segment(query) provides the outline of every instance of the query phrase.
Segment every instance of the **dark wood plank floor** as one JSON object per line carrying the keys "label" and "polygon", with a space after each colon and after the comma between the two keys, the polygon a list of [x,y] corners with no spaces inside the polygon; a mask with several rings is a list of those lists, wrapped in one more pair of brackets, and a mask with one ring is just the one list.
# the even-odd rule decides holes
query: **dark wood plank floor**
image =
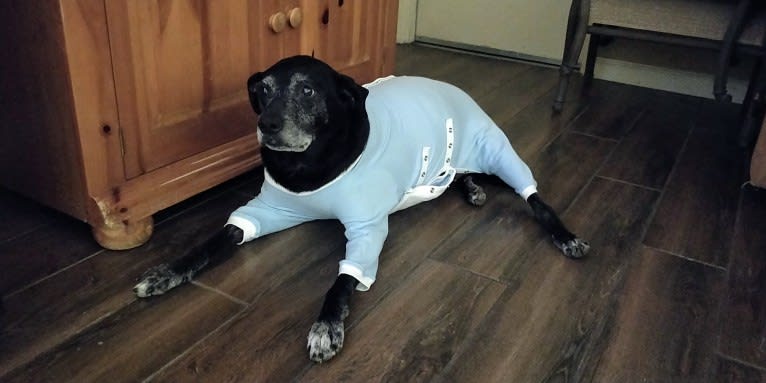
{"label": "dark wood plank floor", "polygon": [[344,248],[343,228],[335,221],[314,222],[243,245],[233,259],[200,276],[191,284],[158,298],[137,301],[130,290],[135,278],[147,267],[177,257],[225,222],[228,213],[258,192],[263,177],[256,170],[157,214],[154,238],[145,246],[126,252],[103,251],[93,243],[87,226],[0,188],[0,283],[4,312],[0,324],[0,382],[288,382],[448,381],[469,382],[766,382],[766,191],[744,187],[747,158],[736,146],[737,106],[600,81],[585,93],[576,77],[563,114],[550,113],[558,70],[414,46],[399,46],[397,73],[432,77],[454,83],[469,92],[502,127],[538,177],[542,196],[555,208],[571,228],[592,243],[592,254],[578,262],[559,256],[523,201],[501,185],[486,184],[490,200],[482,209],[468,206],[455,189],[434,201],[392,215],[390,235],[382,254],[378,281],[371,291],[354,295],[344,350],[331,362],[316,366],[306,358],[305,337],[337,270]]}

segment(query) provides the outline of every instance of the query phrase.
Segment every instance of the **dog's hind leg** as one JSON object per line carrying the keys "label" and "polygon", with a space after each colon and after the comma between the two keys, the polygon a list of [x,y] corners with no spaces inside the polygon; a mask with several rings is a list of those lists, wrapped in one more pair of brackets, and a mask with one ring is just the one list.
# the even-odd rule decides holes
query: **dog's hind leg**
{"label": "dog's hind leg", "polygon": [[590,250],[590,245],[585,241],[578,238],[565,227],[551,207],[544,203],[536,192],[528,197],[527,201],[531,207],[537,220],[552,237],[554,245],[561,250],[564,255],[570,258],[581,258]]}
{"label": "dog's hind leg", "polygon": [[567,229],[550,206],[544,203],[537,193],[537,184],[530,169],[514,150],[504,133],[498,129],[488,133],[488,138],[484,141],[483,152],[485,160],[484,167],[487,173],[495,175],[511,187],[529,203],[537,220],[552,237],[554,245],[561,250],[564,255],[570,258],[581,258],[587,253],[590,247],[588,243],[578,238]]}
{"label": "dog's hind leg", "polygon": [[193,276],[206,267],[220,262],[230,257],[234,252],[238,244],[242,241],[244,233],[241,229],[233,225],[227,225],[211,238],[182,257],[168,264],[163,264],[152,268],[143,273],[133,290],[138,297],[145,297],[163,294],[173,288],[192,279]]}
{"label": "dog's hind leg", "polygon": [[475,206],[483,206],[486,202],[487,196],[482,186],[479,185],[474,182],[474,178],[470,175],[464,175],[460,180],[461,187],[464,195],[468,203]]}
{"label": "dog's hind leg", "polygon": [[312,326],[307,339],[307,347],[310,359],[315,362],[321,363],[327,361],[340,352],[343,346],[344,336],[344,319],[349,315],[349,301],[352,294],[358,283],[354,277],[344,274],[340,274],[333,285],[327,293],[321,311],[317,320]]}

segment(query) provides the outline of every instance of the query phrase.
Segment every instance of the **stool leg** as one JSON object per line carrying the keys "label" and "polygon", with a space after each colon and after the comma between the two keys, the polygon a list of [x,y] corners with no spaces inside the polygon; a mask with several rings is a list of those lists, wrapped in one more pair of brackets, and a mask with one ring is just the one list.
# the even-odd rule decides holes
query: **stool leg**
{"label": "stool leg", "polygon": [[560,68],[560,73],[557,94],[553,106],[554,112],[559,112],[562,110],[569,82],[569,77],[574,69],[583,46],[589,16],[590,0],[573,0],[569,15],[564,51]]}
{"label": "stool leg", "polygon": [[719,55],[715,77],[714,88],[714,93],[715,99],[719,101],[730,102],[731,97],[726,88],[729,66],[734,46],[735,46],[744,27],[745,21],[747,20],[752,3],[752,0],[740,0],[731,19],[724,36],[722,48]]}
{"label": "stool leg", "polygon": [[590,38],[586,63],[584,74],[584,86],[589,87],[592,83],[594,77],[595,61],[596,63],[597,53],[598,48],[600,45],[600,35],[591,33]]}
{"label": "stool leg", "polygon": [[762,120],[766,103],[766,73],[764,66],[766,59],[760,57],[755,65],[754,72],[751,78],[745,98],[742,105],[742,124],[739,136],[739,145],[743,148],[750,148],[755,142],[756,134]]}

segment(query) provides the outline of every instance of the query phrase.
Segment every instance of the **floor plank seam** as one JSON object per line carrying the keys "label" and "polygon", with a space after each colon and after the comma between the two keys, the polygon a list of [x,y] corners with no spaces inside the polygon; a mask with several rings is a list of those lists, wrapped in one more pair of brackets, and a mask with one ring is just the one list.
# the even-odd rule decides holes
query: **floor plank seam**
{"label": "floor plank seam", "polygon": [[[734,270],[733,262],[738,258],[736,257],[732,257],[729,253],[727,268],[727,272],[725,278],[725,286],[721,300],[719,303],[718,312],[717,332],[718,338],[716,344],[716,349],[718,353],[723,358],[725,354],[721,353],[721,344],[725,335],[724,330],[725,317],[729,302],[729,294],[732,269]],[[746,188],[742,187],[739,192],[734,222],[734,227],[737,228],[741,224],[744,195],[746,192]],[[728,247],[728,251],[731,252],[733,242],[735,238],[736,232],[733,233]]]}
{"label": "floor plank seam", "polygon": [[[521,114],[529,108],[531,108],[544,98],[549,96],[550,94],[558,85],[552,83],[550,88],[545,88],[538,96],[532,97],[529,101],[510,116],[508,116],[502,121],[494,121],[496,125],[501,126],[501,127],[513,121]],[[534,69],[530,68],[520,72],[524,73],[532,71]],[[492,90],[500,89],[502,86],[497,86]],[[509,80],[506,82],[511,82],[514,80]],[[477,102],[480,101],[477,97]],[[485,94],[492,94],[488,92]]]}
{"label": "floor plank seam", "polygon": [[629,128],[623,132],[623,136],[621,139],[633,132],[633,130],[639,126],[639,122],[645,118],[649,112],[648,105],[644,104],[640,104],[640,111],[636,115],[629,123]]}
{"label": "floor plank seam", "polygon": [[0,382],[4,381],[3,378],[15,375],[39,359],[56,352],[57,349],[80,336],[81,334],[86,333],[92,328],[96,326],[109,317],[133,303],[136,301],[134,300],[113,310],[109,311],[87,323],[82,326],[75,332],[53,344],[49,347],[37,353],[32,354],[29,358],[7,372],[3,375],[0,376]]}
{"label": "floor plank seam", "polygon": [[658,209],[666,193],[668,184],[672,181],[677,171],[681,159],[688,145],[692,133],[695,129],[694,125],[688,130],[688,131],[684,140],[677,154],[673,164],[661,189],[659,195],[651,209],[643,228],[641,230],[639,237],[639,243],[643,244],[647,233],[651,225],[655,218]]}
{"label": "floor plank seam", "polygon": [[[377,298],[373,301],[365,308],[360,311],[358,315],[356,313],[359,308],[355,308],[353,312],[353,320],[348,322],[348,324],[345,328],[346,337],[347,335],[352,333],[353,329],[369,315],[376,310],[381,303],[391,294],[396,290],[399,285],[392,285]],[[405,275],[400,275],[400,281],[403,282],[407,280],[420,265],[427,260],[437,261],[430,258],[430,255],[434,253],[434,250],[429,255],[423,258],[420,263],[413,265]],[[313,363],[309,362],[294,378],[291,382],[297,382],[301,381],[301,378],[307,374],[309,370],[316,365]],[[433,249],[436,250],[441,245],[442,241]],[[353,306],[353,297],[352,299],[352,308]]]}
{"label": "floor plank seam", "polygon": [[199,345],[218,333],[223,328],[233,321],[238,319],[249,308],[244,306],[241,310],[231,315],[231,317],[224,321],[217,327],[201,338],[192,344],[185,350],[177,355],[157,370],[141,381],[142,383],[151,382],[153,379],[187,355]]}
{"label": "floor plank seam", "polygon": [[198,281],[193,280],[189,282],[192,283],[191,284],[222,296],[232,301],[245,307],[249,307],[250,305],[249,303],[214,287],[210,286]]}
{"label": "floor plank seam", "polygon": [[[594,180],[608,163],[618,148],[620,143],[623,141],[625,136],[624,136],[617,140],[609,152],[604,158],[599,166],[594,171],[589,180],[585,183],[572,200],[561,212],[562,216],[566,214],[570,209],[570,208],[576,204]],[[564,131],[576,132],[573,128],[575,119],[580,117],[584,112],[592,106],[588,104],[584,111],[568,124]],[[641,118],[636,118],[631,122],[633,126],[630,129],[634,127]],[[643,112],[639,114],[643,116]]]}
{"label": "floor plank seam", "polygon": [[13,291],[2,296],[3,299],[7,299],[33,287],[50,279],[88,260],[105,252],[104,248],[97,250],[92,254],[82,258],[73,263],[53,272],[52,273],[34,281],[27,284]]}
{"label": "floor plank seam", "polygon": [[161,226],[183,214],[191,210],[209,202],[216,198],[218,198],[230,192],[235,191],[234,186],[229,188],[225,189],[211,193],[211,195],[198,202],[186,207],[175,213],[167,217],[165,217],[161,220],[155,223],[155,229]]}
{"label": "floor plank seam", "polygon": [[617,143],[621,140],[614,138],[601,136],[586,132],[576,130],[572,129],[570,133],[579,135],[599,140],[609,142]]}
{"label": "floor plank seam", "polygon": [[[666,241],[653,239],[657,225],[667,217],[665,207],[677,197],[693,199],[704,185],[684,184],[717,173],[717,168],[693,170],[688,160],[705,156],[697,141],[706,129],[725,128],[730,122],[710,120],[701,99],[656,92],[647,97],[620,84],[611,92],[581,90],[581,73],[574,76],[569,92],[577,91],[577,98],[566,99],[570,109],[556,117],[549,108],[559,73],[523,68],[486,67],[483,62],[459,59],[440,74],[457,79],[467,70],[498,74],[495,82],[473,87],[474,98],[490,101],[503,121],[502,130],[522,126],[521,139],[530,140],[529,165],[544,163],[570,141],[577,143],[576,172],[554,170],[550,172],[570,182],[564,192],[551,190],[562,220],[576,222],[575,233],[591,227],[592,239],[608,243],[627,234],[621,259],[605,258],[583,271],[606,275],[609,281],[596,283],[576,270],[565,283],[599,299],[580,310],[565,294],[553,291],[562,281],[550,279],[551,292],[537,295],[538,285],[529,279],[550,266],[536,258],[541,248],[548,257],[561,257],[542,230],[516,237],[512,251],[493,243],[478,253],[456,239],[474,228],[476,221],[463,219],[427,233],[426,237],[411,235],[386,243],[381,259],[378,289],[351,297],[351,314],[345,321],[346,340],[367,338],[369,329],[394,346],[383,364],[373,350],[345,350],[331,364],[317,365],[299,345],[319,308],[312,300],[301,300],[300,319],[287,330],[242,337],[243,325],[264,324],[259,307],[265,301],[279,307],[282,297],[263,298],[280,290],[286,298],[296,294],[288,288],[292,279],[328,260],[330,252],[343,256],[345,240],[327,240],[318,248],[302,233],[274,246],[254,247],[277,253],[286,246],[308,247],[321,260],[296,261],[254,291],[246,286],[258,275],[215,273],[191,282],[191,294],[209,297],[217,314],[209,317],[203,329],[190,334],[185,328],[196,328],[197,315],[183,315],[171,332],[157,332],[156,342],[176,345],[155,355],[151,344],[138,346],[151,352],[132,353],[131,337],[143,335],[143,327],[132,324],[153,309],[127,290],[131,279],[76,288],[75,295],[97,287],[98,294],[79,299],[49,300],[72,279],[90,278],[92,263],[100,274],[112,275],[114,252],[97,247],[73,247],[71,255],[52,265],[48,276],[35,269],[0,295],[6,302],[6,320],[30,304],[55,305],[54,314],[91,313],[75,326],[63,317],[50,321],[48,310],[29,312],[30,320],[19,327],[29,335],[8,338],[12,357],[28,338],[40,344],[23,352],[0,378],[39,380],[83,376],[120,377],[114,373],[129,368],[137,382],[189,380],[264,379],[289,382],[373,379],[448,381],[457,379],[469,382],[496,379],[527,381],[561,378],[607,379],[617,377],[658,381],[687,381],[758,380],[766,376],[766,362],[760,358],[756,324],[741,318],[736,297],[737,276],[758,251],[742,252],[743,241],[758,235],[748,188],[728,189],[726,208],[726,221],[733,225],[728,240],[719,241],[714,259],[706,257],[708,247],[693,251],[689,237],[665,233],[686,245],[676,246]],[[161,214],[154,227],[169,228],[197,218],[195,209],[210,210],[218,215],[231,213],[224,207],[258,196],[263,166],[247,172],[247,182],[227,182]],[[378,316],[395,319],[403,326],[419,312],[390,312],[403,296],[417,297],[408,287],[438,288],[420,279],[443,280],[446,271],[456,282],[442,285],[425,302],[443,305],[445,297],[461,290],[459,316],[450,324],[435,317],[419,323],[417,331],[393,332]],[[33,213],[21,232],[1,241],[9,250],[9,255],[23,261],[29,240],[53,232],[80,240],[91,236],[80,230],[60,230],[53,212]],[[677,126],[670,146],[663,146],[661,166],[622,166],[631,161],[621,149],[654,147],[667,120]],[[539,298],[550,304],[536,318],[574,308],[571,319],[548,320],[544,329],[522,310]],[[614,198],[613,192],[630,194],[613,207],[616,218],[594,224],[591,204]],[[238,354],[233,364],[219,356],[234,349],[253,351],[252,341],[280,346],[264,355],[256,352],[257,365]],[[653,313],[645,333],[622,326],[621,314]],[[127,339],[104,353],[94,343],[102,330]],[[526,75],[531,88],[512,96],[520,100],[513,106],[500,96]],[[436,70],[420,51],[405,50],[418,72]],[[517,341],[507,330],[520,328],[514,317],[504,318],[510,310],[535,328],[513,334],[529,342]],[[410,222],[425,223],[413,215],[397,223],[396,230],[410,234]],[[324,289],[325,277],[300,286],[298,291]],[[679,346],[670,336],[645,339],[644,334],[679,334],[688,344]],[[190,313],[183,304],[168,311],[173,316]],[[165,254],[161,246],[138,252],[146,255]],[[277,316],[266,325],[282,329],[286,326]],[[239,256],[258,256],[261,250],[238,250]],[[41,323],[51,327],[53,335],[35,330]],[[17,331],[14,322],[6,321],[0,329]],[[640,170],[646,181],[630,177],[631,170]],[[678,193],[678,185],[693,185],[691,192]],[[514,363],[499,349],[518,354]],[[652,294],[631,294],[643,288],[651,289]],[[88,352],[80,353],[80,344],[92,345]],[[671,353],[683,356],[681,360],[663,358]],[[466,285],[476,288],[465,299]],[[621,308],[627,293],[632,303]],[[471,215],[486,220],[486,212]],[[669,264],[674,278],[667,281]]]}
{"label": "floor plank seam", "polygon": [[631,182],[607,176],[600,175],[596,175],[597,178],[600,178],[605,180],[619,183],[639,188],[648,190],[650,191],[662,193],[663,189],[660,189],[652,187]]}
{"label": "floor plank seam", "polygon": [[[513,78],[509,78],[504,81],[496,83],[497,84],[485,90],[483,93],[472,96],[478,103],[482,98],[487,96],[491,94],[497,90],[502,88],[515,81],[515,77]],[[535,101],[543,96],[542,94],[536,98],[532,100],[529,104],[525,106],[518,112],[511,117],[511,119],[523,110],[535,103]],[[518,71],[520,72],[515,75],[518,76],[523,75],[523,74],[532,70],[530,67]],[[551,89],[545,90],[546,93],[550,91],[553,87]]]}
{"label": "floor plank seam", "polygon": [[642,243],[643,246],[648,249],[688,261],[690,262],[719,270],[723,272],[727,272],[727,268],[722,266],[706,262],[676,253],[669,250],[663,249],[648,245]]}
{"label": "floor plank seam", "polygon": [[577,121],[591,109],[592,105],[592,98],[588,98],[585,104],[583,105],[581,110],[572,116],[569,121],[564,124],[564,130],[575,131],[573,127]]}
{"label": "floor plank seam", "polygon": [[560,213],[562,217],[566,215],[570,210],[580,199],[585,192],[590,186],[599,173],[606,165],[618,146],[619,142],[611,148],[609,152],[604,158],[599,166],[594,170],[592,175],[589,178],[583,185],[580,190],[576,193],[574,198],[570,202]]}
{"label": "floor plank seam", "polygon": [[[455,269],[464,271],[476,276],[493,281],[507,286],[510,284],[509,281],[505,281],[498,278],[495,278],[490,276],[470,269],[465,267],[448,262],[443,260],[432,258],[429,255],[428,259],[435,262],[448,266]],[[532,248],[536,248],[539,244],[534,244],[536,245]]]}
{"label": "floor plank seam", "polygon": [[717,354],[720,358],[748,367],[755,369],[762,372],[766,373],[766,366],[763,366],[739,359],[726,354],[719,351]]}
{"label": "floor plank seam", "polygon": [[44,224],[39,224],[27,230],[7,238],[1,241],[0,240],[0,244],[10,243],[11,242],[27,235],[29,235],[33,233],[46,227],[51,225],[51,223],[42,223]]}

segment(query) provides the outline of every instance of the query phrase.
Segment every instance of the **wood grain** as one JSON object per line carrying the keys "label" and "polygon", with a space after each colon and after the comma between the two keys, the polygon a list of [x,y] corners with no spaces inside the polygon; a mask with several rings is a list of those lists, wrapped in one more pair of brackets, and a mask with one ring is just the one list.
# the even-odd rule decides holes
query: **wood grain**
{"label": "wood grain", "polygon": [[455,353],[480,325],[485,315],[503,291],[505,286],[452,267],[429,261],[417,268],[408,279],[380,303],[382,309],[353,326],[347,334],[343,351],[337,359],[325,365],[314,365],[298,380],[308,382],[326,381],[338,382],[379,381],[383,382],[398,381],[429,381],[441,371],[453,358]]}
{"label": "wood grain", "polygon": [[95,253],[102,250],[90,236],[90,227],[86,224],[69,217],[58,214],[52,214],[49,223],[44,226],[6,242],[0,242],[0,296],[12,293],[17,290]]}
{"label": "wood grain", "polygon": [[139,178],[131,180],[102,194],[94,196],[89,205],[92,217],[90,224],[94,226],[103,226],[120,225],[125,221],[140,220],[159,210],[164,209],[242,173],[251,170],[260,164],[259,147],[254,133],[215,148],[198,154],[164,167]]}
{"label": "wood grain", "polygon": [[[67,67],[62,15],[57,0],[44,0],[34,4],[23,0],[4,1],[0,6],[0,21],[3,36],[0,40],[2,52],[9,52],[0,63],[0,92],[3,96],[3,106],[0,110],[0,123],[3,127],[0,131],[0,182],[5,187],[51,206],[59,206],[60,210],[84,220],[86,216],[85,202],[80,199],[85,195],[85,179],[80,171],[82,162],[78,152],[77,136],[75,132],[75,102],[69,88],[71,84]],[[51,184],[46,180],[58,180]]]}
{"label": "wood grain", "polygon": [[[107,16],[105,10],[106,3],[88,0],[77,0],[59,2],[62,18],[65,49],[75,116],[76,128],[70,126],[69,133],[77,137],[79,146],[70,155],[77,155],[82,163],[76,168],[83,176],[90,195],[107,190],[125,181],[126,177],[123,152],[121,146],[121,133],[129,128],[120,125],[115,89]],[[75,197],[82,205],[84,193]],[[59,121],[51,125],[57,130],[61,129]],[[59,180],[62,185],[69,185],[71,181]],[[47,59],[49,52],[45,52],[42,58]]]}
{"label": "wood grain", "polygon": [[[249,23],[267,19],[269,15],[258,13],[246,3],[224,0],[212,5],[190,1],[146,2],[115,1],[107,2],[105,11],[109,21],[108,29],[111,52],[114,57],[114,86],[126,148],[124,161],[128,179],[195,154],[229,142],[252,132],[255,117],[250,109],[244,82],[254,69],[249,61],[249,48],[262,45],[250,43]],[[263,41],[263,45],[273,44],[276,35],[271,40]]]}
{"label": "wood grain", "polygon": [[[0,284],[26,285],[5,296],[0,314],[0,381],[141,381],[246,381],[410,381],[501,382],[554,381],[765,382],[764,337],[764,228],[766,199],[760,190],[745,188],[731,235],[697,240],[709,244],[712,255],[722,252],[727,271],[641,244],[655,206],[687,195],[687,207],[667,215],[680,223],[663,225],[664,239],[689,241],[687,214],[700,222],[701,232],[722,224],[727,202],[716,198],[731,194],[724,181],[707,183],[699,178],[727,179],[725,162],[736,159],[722,144],[732,135],[730,107],[660,92],[653,94],[635,127],[623,123],[635,89],[597,82],[590,95],[574,91],[563,114],[550,114],[551,89],[523,77],[533,73],[517,65],[407,45],[398,52],[400,68],[411,68],[409,73],[462,81],[489,109],[537,175],[543,197],[554,206],[571,229],[591,242],[592,254],[580,261],[565,260],[548,242],[523,201],[500,185],[485,184],[490,196],[485,208],[470,207],[454,187],[438,199],[391,215],[377,281],[370,291],[353,295],[345,349],[329,364],[315,365],[307,359],[304,341],[344,253],[343,227],[332,221],[310,223],[241,246],[232,259],[204,273],[192,284],[157,299],[136,301],[130,289],[136,277],[148,267],[177,257],[219,228],[231,211],[258,192],[262,179],[257,170],[157,214],[157,236],[141,248],[126,252],[104,252],[72,265],[91,250],[85,226],[0,191],[0,209],[10,220],[0,224]],[[589,181],[600,160],[619,177],[646,182],[666,179],[657,190],[598,176]],[[654,166],[650,156],[659,153],[678,165]],[[294,1],[268,0],[252,6],[292,6]],[[545,84],[556,72],[539,69],[533,75]],[[285,47],[301,43],[294,33],[284,39]],[[247,33],[269,32],[264,25],[254,23]],[[685,122],[693,128],[689,136],[675,132]],[[714,212],[689,213],[698,203]],[[20,280],[50,275],[29,285]],[[655,217],[666,215],[659,205]],[[481,78],[486,72],[499,81]],[[471,258],[477,248],[483,258]]]}
{"label": "wood grain", "polygon": [[[493,113],[492,116],[496,122],[506,134],[519,156],[529,162],[533,160],[542,150],[567,129],[572,119],[582,113],[588,113],[593,110],[588,108],[589,100],[584,98],[574,98],[566,100],[567,106],[561,113],[553,113],[550,103],[555,94],[556,90],[552,89],[514,115],[509,119],[504,119],[502,113]],[[570,83],[570,89],[579,89],[581,83],[574,78]]]}
{"label": "wood grain", "polygon": [[[507,187],[487,188],[489,202],[478,210],[487,210],[466,218],[466,223],[448,237],[440,248],[434,253],[433,257],[495,279],[508,280],[518,276],[518,268],[525,258],[538,256],[531,252],[540,241],[552,247],[547,235],[534,218],[527,204]],[[541,197],[560,214],[568,207],[597,170],[614,146],[613,142],[570,133],[560,137],[536,156],[530,166],[537,179]]]}
{"label": "wood grain", "polygon": [[578,99],[587,99],[589,103],[587,112],[572,120],[571,129],[600,137],[615,139],[621,139],[634,127],[637,120],[644,112],[650,101],[651,96],[656,96],[656,92],[643,88],[636,87],[599,80],[594,80],[591,89]]}
{"label": "wood grain", "polygon": [[711,375],[717,361],[716,350],[716,338],[708,335],[715,333],[717,326],[716,311],[725,286],[725,271],[687,261],[677,257],[643,247],[637,254],[638,262],[629,272],[624,288],[618,298],[614,326],[605,342],[609,343],[599,362],[593,380],[608,382],[642,381],[649,382],[701,382]]}
{"label": "wood grain", "polygon": [[599,174],[608,177],[636,184],[658,189],[662,188],[674,166],[683,145],[693,124],[689,116],[693,115],[693,111],[698,103],[697,99],[686,97],[669,98],[667,102],[651,104],[647,109],[645,114],[637,123],[636,127],[629,131],[619,144],[614,153]]}
{"label": "wood grain", "polygon": [[[241,265],[249,271],[249,285],[252,305],[246,311],[157,375],[154,381],[183,382],[205,382],[213,380],[252,382],[257,381],[287,381],[310,363],[305,350],[306,338],[309,329],[320,309],[325,292],[331,285],[337,274],[337,255],[331,252],[314,252],[308,254],[276,254],[265,252],[235,257],[231,261],[239,261],[245,258],[271,258],[275,266],[268,268],[267,259],[261,260],[258,264],[248,259],[249,264]],[[317,229],[316,225],[303,225],[284,234],[298,234]],[[199,279],[207,285],[219,277],[217,268]],[[308,243],[316,245],[314,235],[307,235]],[[222,288],[230,287],[234,282],[223,282]],[[286,248],[283,244],[279,247],[272,247],[276,251]],[[296,242],[300,235],[287,238]],[[233,279],[244,274],[238,273]],[[226,262],[222,267],[234,262]]]}
{"label": "wood grain", "polygon": [[[327,221],[310,223],[256,240],[242,247],[238,256],[202,276],[199,281],[252,303],[252,309],[217,335],[204,342],[170,366],[157,378],[161,381],[208,381],[222,375],[238,381],[289,381],[297,373],[310,365],[304,348],[306,335],[321,306],[322,298],[337,274],[337,263],[343,255],[345,240],[342,227],[336,222]],[[390,217],[389,235],[381,257],[378,280],[370,291],[356,294],[352,300],[351,314],[346,323],[350,327],[377,307],[379,302],[406,279],[444,239],[444,234],[452,231],[464,221],[457,219],[439,219],[445,214],[456,215],[458,211],[470,208],[456,192],[440,199],[405,210]],[[258,345],[255,349],[244,353],[240,358],[222,359],[234,349],[249,350]],[[414,225],[422,230],[411,230]]]}
{"label": "wood grain", "polygon": [[10,240],[16,237],[30,232],[38,228],[45,226],[55,219],[59,214],[50,209],[44,207],[7,189],[0,187],[0,209],[3,213],[4,219],[0,220],[0,242]]}
{"label": "wood grain", "polygon": [[[479,104],[498,126],[502,126],[539,98],[549,93],[557,83],[556,71],[546,68],[532,66],[527,68],[513,80],[507,82],[484,95],[476,100]],[[551,114],[553,112],[547,111],[542,116]]]}
{"label": "wood grain", "polygon": [[766,190],[747,187],[742,191],[742,199],[729,256],[729,276],[727,298],[721,317],[722,327],[720,351],[727,356],[759,366],[766,366],[766,293],[766,238],[761,229],[766,227]]}
{"label": "wood grain", "polygon": [[90,326],[135,301],[135,297],[131,289],[137,277],[148,268],[182,255],[187,249],[198,244],[224,223],[231,210],[245,202],[246,198],[234,193],[217,198],[204,206],[193,209],[158,227],[152,240],[142,247],[129,251],[118,252],[106,251],[29,288],[4,298],[3,302],[6,310],[0,345],[0,376],[30,361],[40,354],[55,347]]}
{"label": "wood grain", "polygon": [[546,244],[541,244],[518,275],[518,287],[506,291],[489,314],[476,338],[457,355],[442,375],[445,381],[518,382],[537,381],[580,381],[591,375],[607,346],[606,340],[616,324],[616,303],[624,286],[626,276],[636,259],[636,249],[640,242],[640,230],[645,224],[658,193],[619,183],[595,178],[564,218],[569,220],[573,229],[591,240],[592,250],[588,257],[580,261],[572,261],[558,255],[556,250]]}
{"label": "wood grain", "polygon": [[220,295],[192,286],[175,290],[164,296],[153,299],[135,301],[92,326],[28,364],[3,378],[5,382],[60,382],[64,381],[79,382],[91,381],[128,382],[141,381],[237,313],[242,310],[242,306]]}
{"label": "wood grain", "polygon": [[739,189],[744,180],[744,157],[737,145],[738,130],[730,128],[737,125],[737,112],[735,108],[717,108],[709,102],[694,118],[695,125],[684,150],[680,155],[676,169],[668,183],[657,211],[644,240],[647,245],[724,268],[728,265],[728,251],[733,231],[739,197]]}
{"label": "wood grain", "polygon": [[715,374],[709,381],[712,383],[762,383],[766,382],[766,370],[756,368],[748,366],[723,358],[719,358],[718,363],[718,367]]}
{"label": "wood grain", "polygon": [[[511,62],[505,62],[482,57],[466,55],[457,55],[453,52],[440,49],[404,46],[399,46],[405,58],[397,63],[395,75],[423,76],[453,84],[466,92],[479,102],[485,97],[492,98],[496,96],[487,96],[491,91],[501,89],[509,90],[516,87],[514,83],[527,72],[538,74],[531,67]],[[442,62],[440,66],[434,67],[433,62]],[[484,81],[491,77],[494,81]]]}

